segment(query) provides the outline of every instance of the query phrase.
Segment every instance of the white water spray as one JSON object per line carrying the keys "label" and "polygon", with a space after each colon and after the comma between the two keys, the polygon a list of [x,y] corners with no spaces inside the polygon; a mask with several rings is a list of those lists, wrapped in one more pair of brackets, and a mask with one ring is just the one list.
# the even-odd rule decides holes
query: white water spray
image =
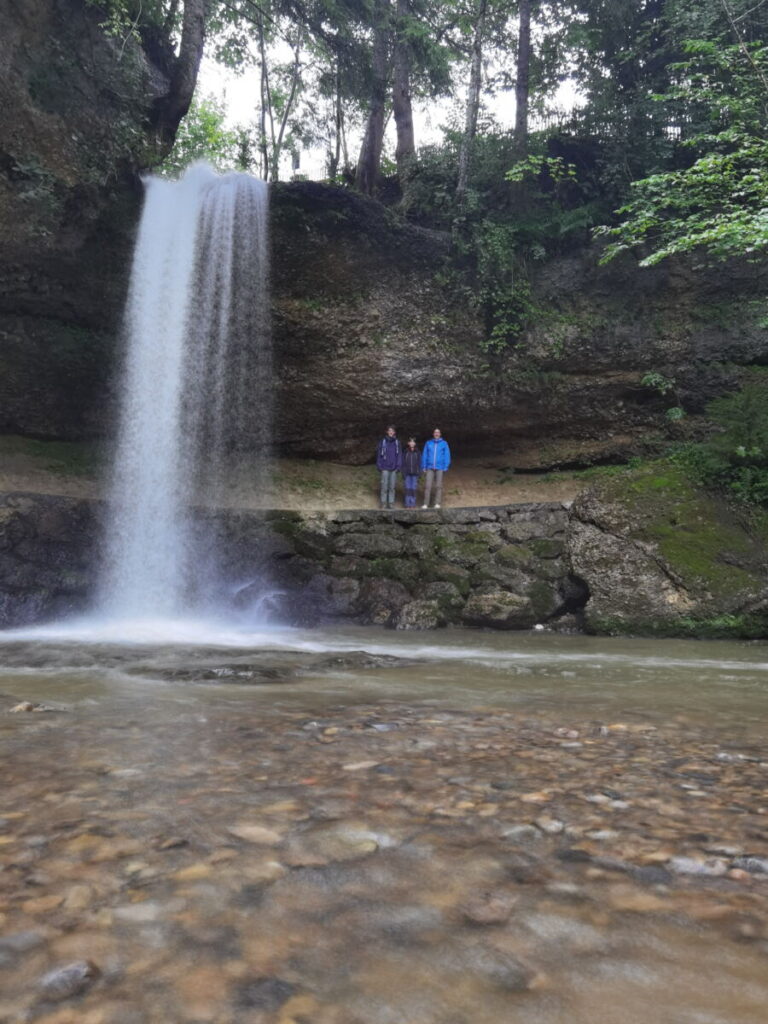
{"label": "white water spray", "polygon": [[135,250],[126,313],[127,354],[122,385],[119,429],[106,534],[104,568],[97,605],[100,614],[114,620],[180,618],[210,609],[210,597],[217,583],[215,542],[190,512],[195,505],[217,505],[221,500],[225,478],[244,457],[252,473],[264,472],[271,434],[271,359],[268,298],[267,185],[246,174],[217,175],[205,165],[195,165],[177,183],[150,177]]}

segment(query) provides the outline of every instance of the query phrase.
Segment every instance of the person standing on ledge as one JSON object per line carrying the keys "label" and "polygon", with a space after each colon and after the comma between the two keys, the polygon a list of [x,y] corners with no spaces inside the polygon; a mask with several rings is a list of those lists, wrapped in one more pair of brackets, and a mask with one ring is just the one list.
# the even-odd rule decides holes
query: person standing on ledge
{"label": "person standing on ledge", "polygon": [[415,438],[410,437],[403,452],[402,469],[404,488],[404,508],[416,508],[418,482],[421,470],[421,453],[417,446]]}
{"label": "person standing on ledge", "polygon": [[439,428],[435,428],[431,439],[427,441],[423,449],[421,465],[422,470],[426,472],[426,479],[423,509],[428,509],[433,486],[435,486],[435,501],[434,508],[440,509],[442,501],[443,475],[449,468],[451,463],[450,449]]}
{"label": "person standing on ledge", "polygon": [[396,428],[391,425],[386,428],[386,433],[379,444],[377,451],[376,465],[381,475],[380,503],[382,509],[394,509],[396,479],[402,465],[402,452],[400,443],[396,436]]}

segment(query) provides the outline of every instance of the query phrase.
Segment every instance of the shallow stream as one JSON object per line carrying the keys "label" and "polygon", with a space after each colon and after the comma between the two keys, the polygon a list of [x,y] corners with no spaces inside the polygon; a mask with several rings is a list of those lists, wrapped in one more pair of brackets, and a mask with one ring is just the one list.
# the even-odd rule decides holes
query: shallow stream
{"label": "shallow stream", "polygon": [[6,634],[0,649],[0,745],[4,778],[0,808],[0,1020],[82,1024],[273,1024],[500,1024],[765,1024],[768,1014],[768,644],[614,640],[537,634],[436,633],[429,635],[360,630],[224,635],[193,626],[171,630],[172,644],[139,630],[121,643],[107,631]]}

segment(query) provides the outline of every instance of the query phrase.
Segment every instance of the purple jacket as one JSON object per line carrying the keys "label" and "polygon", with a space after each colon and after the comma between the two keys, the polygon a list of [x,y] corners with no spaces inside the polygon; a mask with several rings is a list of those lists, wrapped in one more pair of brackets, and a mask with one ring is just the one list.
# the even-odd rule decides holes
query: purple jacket
{"label": "purple jacket", "polygon": [[376,465],[378,470],[399,471],[402,464],[402,449],[399,441],[396,437],[392,438],[385,436],[379,443],[377,451]]}

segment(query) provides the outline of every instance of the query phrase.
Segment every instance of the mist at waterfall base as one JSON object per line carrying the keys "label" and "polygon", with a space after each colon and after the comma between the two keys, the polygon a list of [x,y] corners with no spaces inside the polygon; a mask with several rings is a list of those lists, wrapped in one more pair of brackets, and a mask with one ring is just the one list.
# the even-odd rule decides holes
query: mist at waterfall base
{"label": "mist at waterfall base", "polygon": [[149,176],[133,259],[124,328],[126,351],[119,391],[120,405],[99,583],[92,613],[76,625],[105,640],[213,640],[225,623],[227,629],[265,626],[268,621],[269,589],[265,578],[243,577],[227,563],[226,542],[215,510],[225,505],[227,480],[245,467],[256,487],[267,482],[272,418],[272,370],[269,303],[268,186],[243,172],[219,175],[205,164],[196,164],[177,182]]}

